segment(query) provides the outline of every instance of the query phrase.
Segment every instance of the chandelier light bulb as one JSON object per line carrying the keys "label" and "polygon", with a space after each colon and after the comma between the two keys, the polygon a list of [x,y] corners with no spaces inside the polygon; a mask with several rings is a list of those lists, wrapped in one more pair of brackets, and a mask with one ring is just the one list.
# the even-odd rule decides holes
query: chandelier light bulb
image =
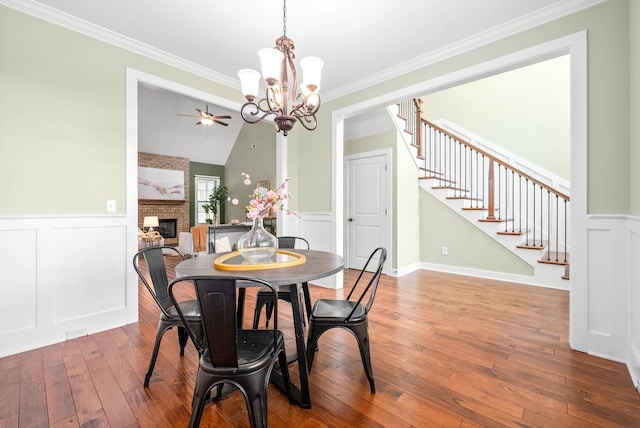
{"label": "chandelier light bulb", "polygon": [[282,63],[285,55],[280,51],[273,48],[266,48],[260,50],[258,53],[261,60],[262,71],[262,75],[267,84],[271,86],[277,83],[279,83]]}
{"label": "chandelier light bulb", "polygon": [[314,57],[305,57],[300,61],[300,65],[302,69],[303,73],[303,80],[307,88],[312,92],[316,90],[320,85],[321,73],[324,63],[320,58]]}
{"label": "chandelier light bulb", "polygon": [[307,110],[312,110],[319,105],[320,101],[319,93],[319,86],[312,91],[309,89],[309,85],[305,82],[300,85],[301,92],[304,98],[304,104]]}

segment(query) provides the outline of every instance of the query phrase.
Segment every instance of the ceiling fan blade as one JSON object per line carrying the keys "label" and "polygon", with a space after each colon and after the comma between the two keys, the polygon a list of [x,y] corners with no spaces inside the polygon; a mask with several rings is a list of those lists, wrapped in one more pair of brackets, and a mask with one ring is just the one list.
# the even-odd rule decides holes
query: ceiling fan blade
{"label": "ceiling fan blade", "polygon": [[224,116],[214,116],[215,119],[230,119],[233,117],[226,115]]}
{"label": "ceiling fan blade", "polygon": [[228,126],[228,124],[220,121],[215,118],[213,120],[214,122],[224,126]]}
{"label": "ceiling fan blade", "polygon": [[200,117],[195,115],[182,114],[176,114],[179,116],[194,117]]}

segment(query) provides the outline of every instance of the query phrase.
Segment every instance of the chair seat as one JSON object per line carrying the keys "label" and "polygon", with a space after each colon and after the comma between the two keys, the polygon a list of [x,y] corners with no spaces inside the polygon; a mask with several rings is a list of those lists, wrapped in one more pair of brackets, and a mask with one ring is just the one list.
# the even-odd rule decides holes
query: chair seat
{"label": "chair seat", "polygon": [[[201,317],[199,308],[198,304],[196,300],[188,300],[180,302],[180,307],[186,319],[190,321],[198,321]],[[167,313],[173,318],[179,319],[179,315],[175,307],[176,306],[172,306],[167,309]]]}
{"label": "chair seat", "polygon": [[[271,352],[273,351],[273,330],[237,330],[237,347],[238,367],[228,367],[228,373],[234,373],[238,374],[244,371],[254,371],[267,364],[272,360]],[[213,370],[209,348],[203,354],[201,363],[204,363],[203,369],[211,368]],[[282,333],[278,331],[278,343],[276,349],[280,346],[284,346],[284,337]],[[225,368],[216,366],[214,370],[220,374],[225,372]]]}
{"label": "chair seat", "polygon": [[322,322],[325,320],[332,323],[343,320],[350,314],[352,310],[356,307],[354,312],[349,321],[355,323],[361,321],[366,317],[366,313],[365,309],[362,305],[355,302],[342,300],[318,299],[313,309],[312,316],[315,322]]}

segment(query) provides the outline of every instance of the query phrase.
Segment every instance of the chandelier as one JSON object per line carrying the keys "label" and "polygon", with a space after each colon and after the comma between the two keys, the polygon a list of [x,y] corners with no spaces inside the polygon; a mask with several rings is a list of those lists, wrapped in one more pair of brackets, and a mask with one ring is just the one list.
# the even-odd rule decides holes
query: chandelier
{"label": "chandelier", "polygon": [[272,115],[277,132],[282,131],[285,137],[298,120],[308,130],[314,130],[317,125],[316,115],[320,106],[319,86],[320,82],[321,70],[324,64],[321,59],[314,57],[305,57],[300,62],[303,74],[303,83],[299,86],[294,60],[295,56],[295,47],[293,41],[286,36],[286,0],[283,0],[283,35],[277,39],[275,47],[262,49],[258,52],[261,62],[262,76],[267,84],[264,98],[257,100],[259,89],[260,72],[250,69],[243,69],[238,72],[241,83],[242,91],[247,101],[241,108],[241,117],[248,123],[258,123]]}

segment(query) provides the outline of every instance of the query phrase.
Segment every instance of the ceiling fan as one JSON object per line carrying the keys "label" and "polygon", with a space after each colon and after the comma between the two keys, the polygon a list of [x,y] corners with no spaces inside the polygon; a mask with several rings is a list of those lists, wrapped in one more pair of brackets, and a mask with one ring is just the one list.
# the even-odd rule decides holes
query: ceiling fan
{"label": "ceiling fan", "polygon": [[222,119],[230,119],[233,117],[226,115],[222,116],[218,116],[214,115],[208,111],[208,106],[207,104],[205,111],[197,108],[195,110],[199,113],[198,115],[178,114],[178,116],[183,116],[194,117],[199,118],[199,121],[195,124],[209,126],[213,124],[214,122],[224,126],[228,126],[228,123],[225,123],[219,120]]}

